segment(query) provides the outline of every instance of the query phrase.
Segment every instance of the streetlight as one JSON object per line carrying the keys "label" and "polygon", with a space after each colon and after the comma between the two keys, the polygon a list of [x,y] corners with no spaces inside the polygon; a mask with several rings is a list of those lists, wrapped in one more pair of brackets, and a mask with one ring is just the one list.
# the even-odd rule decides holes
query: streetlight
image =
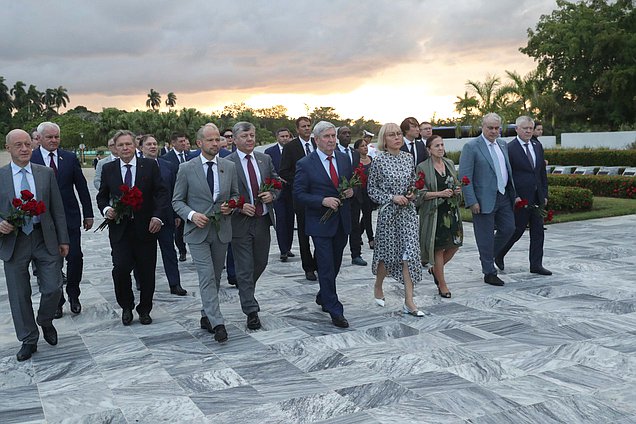
{"label": "streetlight", "polygon": [[81,138],[81,143],[79,147],[80,151],[80,155],[82,160],[82,162],[85,166],[85,163],[86,165],[84,152],[85,146],[85,145],[83,142],[84,137],[84,133],[82,132],[79,133],[79,134]]}

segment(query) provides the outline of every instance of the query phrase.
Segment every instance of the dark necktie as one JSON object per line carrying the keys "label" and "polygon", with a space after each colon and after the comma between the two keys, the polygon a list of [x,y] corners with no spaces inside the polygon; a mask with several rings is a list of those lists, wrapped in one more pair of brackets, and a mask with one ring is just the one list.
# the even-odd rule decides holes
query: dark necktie
{"label": "dark necktie", "polygon": [[213,168],[214,162],[212,161],[207,161],[206,163],[208,166],[207,176],[206,177],[210,191],[211,191],[212,197],[214,200],[214,191],[215,193],[214,186],[214,177]]}
{"label": "dark necktie", "polygon": [[58,169],[56,165],[55,164],[55,159],[54,161],[55,156],[53,152],[51,152],[49,153],[50,161],[50,166],[53,170],[57,178],[58,170]]}
{"label": "dark necktie", "polygon": [[254,167],[253,167],[251,155],[246,155],[245,157],[247,160],[247,166],[249,177],[252,194],[254,199],[254,203],[256,208],[255,216],[261,216],[263,213],[263,207],[262,202],[258,201],[258,183]]}
{"label": "dark necktie", "polygon": [[306,142],[305,145],[305,149],[306,155],[312,154],[311,153],[311,151],[309,146],[309,142]]}
{"label": "dark necktie", "polygon": [[180,163],[184,163],[185,161],[184,154],[182,151],[179,155],[179,159]]}
{"label": "dark necktie", "polygon": [[132,174],[131,169],[132,165],[130,164],[125,164],[126,169],[127,167],[124,179],[124,184],[125,184],[130,187],[132,187]]}
{"label": "dark necktie", "polygon": [[335,187],[338,188],[339,184],[339,179],[335,167],[333,163],[333,157],[328,155],[327,159],[329,162],[329,171],[331,179]]}
{"label": "dark necktie", "polygon": [[410,143],[411,149],[410,147],[410,152],[413,157],[415,165],[417,166],[417,162],[415,148],[415,143],[413,142]]}
{"label": "dark necktie", "polygon": [[534,161],[531,153],[529,149],[529,142],[525,142],[527,143],[524,143],[525,151],[532,168],[534,168]]}

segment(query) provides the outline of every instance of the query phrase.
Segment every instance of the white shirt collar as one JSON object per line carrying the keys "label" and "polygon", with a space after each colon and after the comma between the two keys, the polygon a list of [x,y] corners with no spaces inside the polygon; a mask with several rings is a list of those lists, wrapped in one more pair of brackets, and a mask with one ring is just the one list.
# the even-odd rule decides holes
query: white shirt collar
{"label": "white shirt collar", "polygon": [[[17,174],[21,171],[22,167],[16,164],[12,161],[11,164],[12,171],[12,175],[16,175]],[[27,170],[28,173],[33,174],[31,166],[31,162],[28,162],[23,168]]]}
{"label": "white shirt collar", "polygon": [[41,146],[39,146],[41,153],[41,154],[43,158],[48,157],[50,153],[53,153],[56,158],[58,154],[57,152],[57,149],[51,152],[50,152],[44,148]]}
{"label": "white shirt collar", "polygon": [[[136,167],[137,163],[137,156],[135,155],[133,155],[133,157],[128,164],[132,166],[132,167]],[[120,163],[122,168],[125,167],[126,163],[122,160],[120,160]]]}
{"label": "white shirt collar", "polygon": [[[237,149],[236,152],[238,155],[241,161],[244,160],[247,155],[247,153],[245,153]],[[250,153],[251,158],[254,159],[255,159],[254,151],[251,152],[253,153]]]}
{"label": "white shirt collar", "polygon": [[[206,158],[205,158],[203,154],[201,154],[197,157],[199,157],[202,164],[205,165],[211,160],[209,160]],[[218,155],[215,155],[213,159],[211,161],[216,165],[218,166],[218,162],[217,161]]]}

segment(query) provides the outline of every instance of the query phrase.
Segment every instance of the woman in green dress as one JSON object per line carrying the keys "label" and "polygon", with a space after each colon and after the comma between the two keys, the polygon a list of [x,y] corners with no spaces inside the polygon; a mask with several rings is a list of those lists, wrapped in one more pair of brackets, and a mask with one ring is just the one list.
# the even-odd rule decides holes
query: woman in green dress
{"label": "woman in green dress", "polygon": [[429,159],[419,164],[416,170],[416,176],[421,172],[425,175],[425,188],[418,193],[419,235],[420,239],[421,259],[423,265],[430,265],[429,272],[433,277],[438,288],[439,295],[444,298],[451,298],[451,293],[447,285],[444,273],[444,267],[453,257],[463,242],[463,231],[461,217],[459,209],[462,197],[461,183],[457,176],[453,162],[444,156],[445,151],[443,139],[436,134],[427,139],[426,145],[430,155]]}

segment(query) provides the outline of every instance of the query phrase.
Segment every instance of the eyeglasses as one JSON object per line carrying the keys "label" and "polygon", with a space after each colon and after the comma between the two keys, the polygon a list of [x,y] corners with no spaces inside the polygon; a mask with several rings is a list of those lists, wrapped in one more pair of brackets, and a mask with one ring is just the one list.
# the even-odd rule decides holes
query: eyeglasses
{"label": "eyeglasses", "polygon": [[226,137],[224,138],[233,138],[233,134],[227,134],[222,136]]}

